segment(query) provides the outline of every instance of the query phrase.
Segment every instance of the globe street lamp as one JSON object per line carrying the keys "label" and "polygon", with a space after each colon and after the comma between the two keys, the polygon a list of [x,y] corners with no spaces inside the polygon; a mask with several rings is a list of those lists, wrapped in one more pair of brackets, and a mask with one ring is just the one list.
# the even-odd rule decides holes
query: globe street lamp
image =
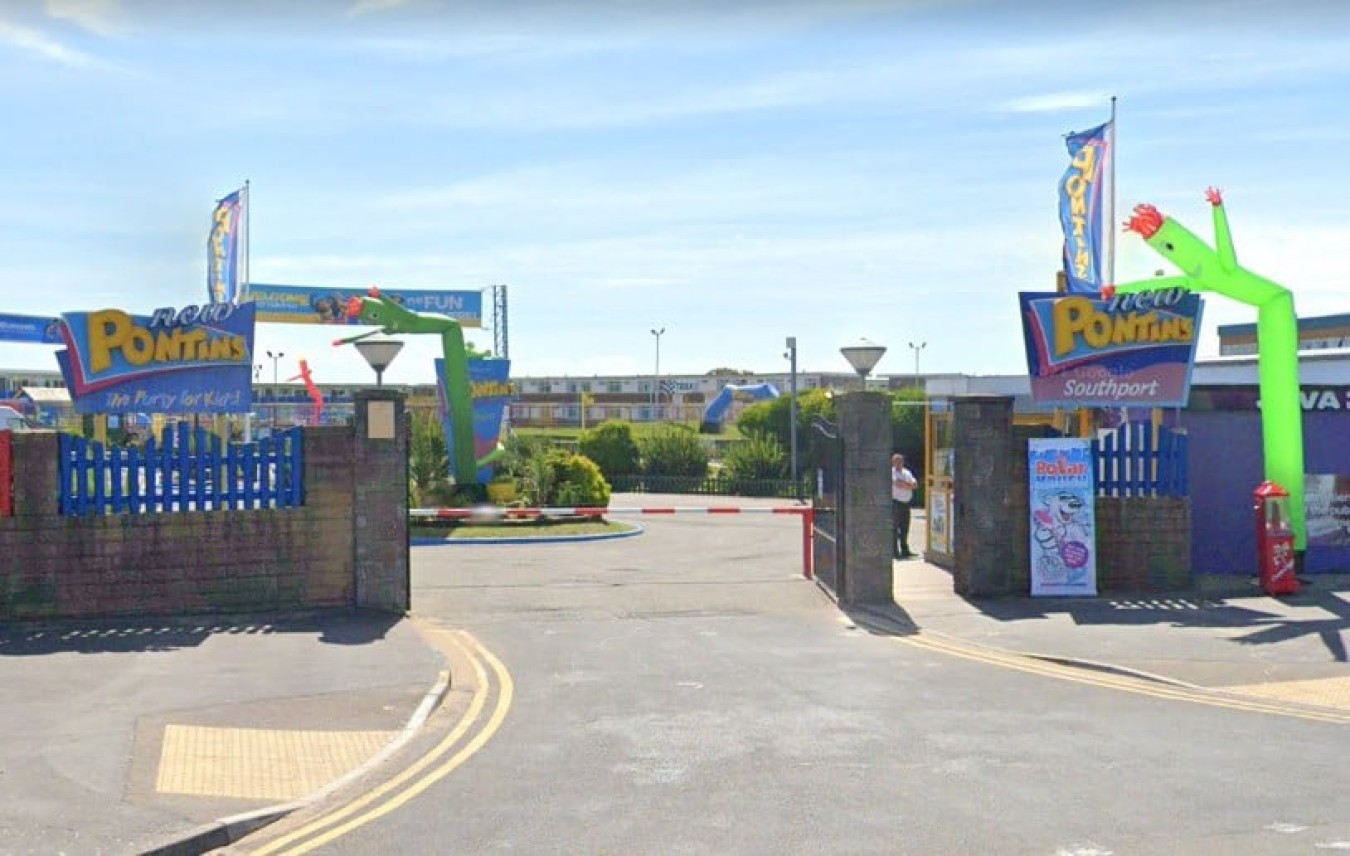
{"label": "globe street lamp", "polygon": [[394,339],[366,339],[355,343],[356,347],[376,374],[376,387],[382,386],[382,377],[383,373],[398,354],[403,346],[403,341]]}
{"label": "globe street lamp", "polygon": [[861,338],[857,343],[839,348],[841,353],[859,376],[862,387],[865,391],[867,377],[886,352],[886,347]]}

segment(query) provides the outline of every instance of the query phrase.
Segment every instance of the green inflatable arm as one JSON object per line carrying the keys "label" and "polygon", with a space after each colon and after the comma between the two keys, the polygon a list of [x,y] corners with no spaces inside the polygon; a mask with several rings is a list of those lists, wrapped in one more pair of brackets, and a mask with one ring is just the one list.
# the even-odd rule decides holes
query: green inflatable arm
{"label": "green inflatable arm", "polygon": [[474,482],[479,464],[475,459],[476,454],[473,424],[472,393],[468,370],[468,360],[462,328],[458,321],[446,316],[415,312],[380,294],[378,288],[371,288],[368,296],[353,296],[346,307],[347,316],[381,329],[347,338],[335,340],[334,346],[351,343],[378,334],[435,334],[441,337],[445,370],[444,384],[453,436],[448,444],[451,470],[457,485]]}
{"label": "green inflatable arm", "polygon": [[1220,190],[1211,187],[1205,194],[1213,210],[1215,245],[1213,249],[1179,223],[1163,215],[1153,205],[1138,205],[1124,227],[1142,236],[1148,245],[1183,271],[1183,276],[1144,280],[1103,288],[1103,297],[1175,287],[1201,292],[1214,292],[1257,308],[1258,364],[1265,476],[1289,491],[1296,550],[1306,550],[1306,520],[1304,500],[1304,453],[1299,378],[1297,319],[1291,291],[1244,268],[1238,263]]}

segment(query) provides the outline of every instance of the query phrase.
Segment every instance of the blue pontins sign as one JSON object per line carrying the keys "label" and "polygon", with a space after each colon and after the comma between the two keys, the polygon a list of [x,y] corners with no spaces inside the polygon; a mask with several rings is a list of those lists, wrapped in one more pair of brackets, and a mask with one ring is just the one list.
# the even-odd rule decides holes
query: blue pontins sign
{"label": "blue pontins sign", "polygon": [[56,354],[76,411],[83,413],[243,413],[252,409],[251,372],[255,319],[253,304],[212,303],[207,305],[157,309],[149,316],[132,315],[119,310],[65,313],[62,317],[65,349]]}
{"label": "blue pontins sign", "polygon": [[[470,358],[467,365],[471,387],[476,458],[480,460],[489,455],[497,446],[501,438],[509,401],[514,395],[514,388],[509,378],[510,360],[497,358]],[[445,371],[444,359],[436,359],[435,364],[440,411],[447,442],[453,435],[444,383]],[[481,484],[492,480],[494,467],[490,465],[478,469],[477,479]]]}

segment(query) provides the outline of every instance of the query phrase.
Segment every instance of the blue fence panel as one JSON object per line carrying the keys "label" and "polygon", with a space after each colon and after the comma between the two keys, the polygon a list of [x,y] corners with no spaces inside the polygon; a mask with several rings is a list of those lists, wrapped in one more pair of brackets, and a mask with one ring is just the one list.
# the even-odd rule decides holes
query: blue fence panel
{"label": "blue fence panel", "polygon": [[304,503],[303,462],[303,429],[296,427],[256,443],[228,443],[201,428],[194,430],[182,422],[173,430],[164,432],[160,440],[148,439],[144,447],[112,448],[76,435],[59,435],[60,508],[65,516],[297,507]]}
{"label": "blue fence panel", "polygon": [[1156,429],[1149,421],[1126,424],[1092,442],[1097,480],[1097,494],[1101,496],[1122,497],[1167,496],[1180,497],[1188,495],[1187,468],[1187,438],[1185,434],[1164,428]]}

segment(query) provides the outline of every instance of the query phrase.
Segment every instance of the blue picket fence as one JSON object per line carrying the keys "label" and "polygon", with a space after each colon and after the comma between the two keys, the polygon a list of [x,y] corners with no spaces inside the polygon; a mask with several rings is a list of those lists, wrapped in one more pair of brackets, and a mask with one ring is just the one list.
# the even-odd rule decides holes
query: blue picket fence
{"label": "blue picket fence", "polygon": [[74,435],[60,434],[61,513],[68,516],[79,516],[297,507],[304,503],[302,428],[296,427],[252,443],[229,443],[201,428],[181,423],[163,432],[160,441],[150,438],[143,447],[112,447]]}
{"label": "blue picket fence", "polygon": [[1130,422],[1093,441],[1092,446],[1096,469],[1097,495],[1112,497],[1145,497],[1149,496],[1188,497],[1188,436],[1184,433],[1165,428],[1155,429],[1151,422]]}

